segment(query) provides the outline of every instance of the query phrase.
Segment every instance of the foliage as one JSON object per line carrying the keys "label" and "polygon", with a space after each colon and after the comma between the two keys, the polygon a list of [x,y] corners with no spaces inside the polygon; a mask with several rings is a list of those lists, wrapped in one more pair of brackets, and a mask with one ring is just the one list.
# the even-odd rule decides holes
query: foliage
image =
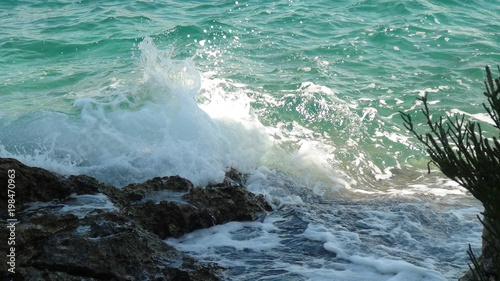
{"label": "foliage", "polygon": [[[471,271],[476,280],[487,280],[491,277],[496,278],[500,277],[500,141],[494,136],[489,138],[485,137],[480,124],[476,122],[466,121],[464,115],[452,117],[439,117],[438,121],[433,122],[427,100],[427,93],[423,97],[418,98],[423,102],[422,112],[431,131],[420,135],[416,130],[410,115],[400,111],[405,127],[416,136],[419,141],[424,144],[431,159],[430,163],[435,164],[444,174],[464,187],[476,198],[481,201],[484,207],[484,220],[480,220],[485,228],[483,236],[483,254],[478,260],[469,248],[468,252],[473,264]],[[486,67],[485,95],[488,101],[488,105],[482,104],[493,121],[495,127],[500,130],[500,78],[493,79],[490,68]]]}

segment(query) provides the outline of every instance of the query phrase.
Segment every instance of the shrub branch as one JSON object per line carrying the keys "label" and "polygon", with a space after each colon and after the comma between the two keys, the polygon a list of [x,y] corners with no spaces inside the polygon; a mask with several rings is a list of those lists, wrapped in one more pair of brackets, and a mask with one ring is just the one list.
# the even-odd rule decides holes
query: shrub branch
{"label": "shrub branch", "polygon": [[[484,220],[480,220],[484,227],[482,259],[476,259],[470,248],[468,252],[474,267],[471,271],[477,280],[491,280],[486,278],[498,278],[500,274],[500,143],[495,136],[488,138],[483,135],[483,131],[480,124],[472,121],[466,121],[464,115],[442,118],[434,122],[431,114],[426,93],[423,97],[418,98],[423,104],[421,111],[425,118],[429,131],[423,134],[417,133],[410,114],[400,112],[403,119],[405,128],[411,132],[420,142],[424,144],[433,164],[437,166],[446,176],[455,181],[465,188],[476,198],[481,201],[484,207]],[[488,101],[488,105],[483,103],[483,106],[493,121],[495,128],[500,129],[500,78],[493,79],[490,68],[486,67],[485,95]],[[488,257],[494,265],[494,270],[485,267],[480,263]]]}

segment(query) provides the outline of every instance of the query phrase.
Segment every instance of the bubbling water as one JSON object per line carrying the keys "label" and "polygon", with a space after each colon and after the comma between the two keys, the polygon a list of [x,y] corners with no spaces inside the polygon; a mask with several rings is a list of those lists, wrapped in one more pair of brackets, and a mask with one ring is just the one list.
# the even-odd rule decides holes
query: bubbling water
{"label": "bubbling water", "polygon": [[225,170],[231,167],[246,171],[255,166],[268,145],[268,140],[258,128],[241,126],[237,120],[216,121],[199,107],[195,99],[201,87],[201,76],[190,59],[174,60],[168,56],[168,52],[157,49],[149,37],[139,44],[143,77],[131,85],[123,84],[104,92],[100,96],[84,97],[76,99],[73,106],[79,109],[79,114],[75,116],[49,111],[34,111],[5,124],[5,129],[0,140],[2,154],[9,157],[15,157],[31,165],[47,167],[58,172],[69,174],[82,173],[94,176],[104,182],[120,186],[131,182],[142,181],[155,176],[178,175],[188,178],[198,185],[222,180]]}

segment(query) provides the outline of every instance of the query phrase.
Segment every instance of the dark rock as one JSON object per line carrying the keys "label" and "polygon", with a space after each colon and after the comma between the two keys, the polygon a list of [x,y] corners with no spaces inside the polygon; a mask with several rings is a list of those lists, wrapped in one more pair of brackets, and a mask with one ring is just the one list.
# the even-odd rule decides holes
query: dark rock
{"label": "dark rock", "polygon": [[[15,194],[16,205],[21,211],[25,203],[34,202],[46,202],[54,200],[61,200],[72,194],[94,194],[98,193],[100,188],[105,185],[92,178],[84,175],[74,176],[62,176],[58,174],[50,172],[44,169],[33,167],[29,167],[14,159],[6,158],[0,158],[0,183],[8,183],[8,170],[15,170],[15,179],[15,187],[13,190]],[[7,219],[7,189],[3,187],[0,191],[0,207],[2,211],[2,219]]]}
{"label": "dark rock", "polygon": [[[25,203],[39,201],[50,201],[54,199],[61,199],[70,195],[73,191],[68,189],[66,185],[59,184],[63,178],[55,174],[41,168],[29,167],[14,159],[4,158],[0,158],[0,181],[3,184],[8,182],[8,171],[10,170],[14,171],[15,179],[14,177],[15,185],[16,201],[22,204]],[[2,198],[1,202],[5,204],[7,197],[7,190],[2,187],[1,194]],[[4,211],[6,208],[2,208]]]}
{"label": "dark rock", "polygon": [[244,186],[244,184],[246,180],[246,175],[242,174],[233,168],[232,168],[227,172],[226,172],[224,181],[222,183],[209,185],[209,186],[216,187],[221,187],[240,186]]}
{"label": "dark rock", "polygon": [[143,183],[136,183],[130,184],[120,189],[110,186],[102,186],[99,191],[105,194],[116,204],[120,206],[128,206],[144,199],[148,195],[154,194],[156,192],[167,191],[183,193],[193,188],[193,184],[189,180],[176,176],[172,176],[168,177],[156,177]]}
{"label": "dark rock", "polygon": [[188,202],[197,207],[200,211],[209,213],[214,220],[214,224],[222,224],[227,222],[236,220],[241,221],[252,221],[257,219],[258,215],[267,211],[272,211],[271,207],[266,201],[262,195],[256,195],[250,192],[243,187],[245,177],[232,168],[226,175],[223,183],[209,185],[205,188],[194,188],[182,197],[188,201]]}
{"label": "dark rock", "polygon": [[[23,216],[23,222],[17,225],[18,264],[22,265],[17,276],[21,280],[81,280],[219,280],[216,273],[221,269],[214,266],[203,266],[166,244],[156,235],[146,230],[134,222],[115,212],[99,211],[82,219],[70,214],[62,216],[57,216],[47,209],[43,209],[35,215]],[[195,276],[204,276],[201,279]]]}
{"label": "dark rock", "polygon": [[[236,220],[255,220],[261,213],[272,210],[262,196],[257,196],[244,189],[244,176],[233,170],[228,172],[223,183],[211,185],[205,189],[193,187],[192,183],[178,176],[157,178],[138,184],[132,184],[120,189],[104,184],[88,176],[64,176],[39,168],[29,167],[14,159],[0,159],[0,182],[8,182],[8,170],[15,170],[15,218],[19,221],[16,225],[16,280],[215,280],[219,280],[220,266],[201,264],[194,259],[176,250],[161,240],[170,237],[178,237],[190,231]],[[5,187],[0,194],[2,218],[7,219],[7,193]],[[0,266],[0,278],[6,278],[8,266],[4,262]],[[8,232],[5,227],[0,230],[1,239],[7,242]],[[5,256],[7,249],[0,247],[0,254]]]}
{"label": "dark rock", "polygon": [[184,234],[200,228],[207,228],[215,225],[213,219],[206,213],[201,212],[196,208],[190,205],[186,205],[176,204],[172,202],[163,201],[156,204],[150,200],[142,204],[129,205],[126,209],[132,219],[136,221],[146,229],[158,235],[161,239],[165,239],[169,237],[179,237]]}
{"label": "dark rock", "polygon": [[128,197],[129,201],[136,201],[140,200],[148,193],[156,191],[168,190],[180,192],[186,192],[193,188],[193,184],[189,180],[182,178],[178,176],[171,176],[169,177],[156,177],[147,181],[143,183],[136,183],[125,186],[122,190]]}
{"label": "dark rock", "polygon": [[260,214],[266,211],[271,211],[272,209],[262,195],[257,196],[251,193],[244,188],[239,186],[231,186],[229,185],[225,187],[213,186],[206,187],[205,189],[199,188],[195,188],[182,197],[198,208],[202,212],[206,212],[215,219],[215,224],[222,224],[227,222],[236,220],[241,221],[249,221],[256,220]]}
{"label": "dark rock", "polygon": [[[182,196],[185,202],[175,202],[162,201],[156,204],[152,201],[136,204],[130,204],[124,208],[131,217],[145,228],[164,239],[170,237],[177,237],[197,229],[206,228],[219,224],[223,224],[232,221],[252,221],[257,219],[258,215],[272,210],[262,195],[258,196],[246,190],[243,186],[243,176],[233,169],[227,173],[223,183],[210,185],[205,188],[192,188],[192,184],[183,182],[176,186],[183,186],[174,190],[189,191]],[[147,190],[148,192],[168,189],[173,190],[170,185],[162,185],[157,182],[179,182],[179,178],[156,178],[139,185],[134,184],[126,187],[127,194],[133,190],[134,194]]]}

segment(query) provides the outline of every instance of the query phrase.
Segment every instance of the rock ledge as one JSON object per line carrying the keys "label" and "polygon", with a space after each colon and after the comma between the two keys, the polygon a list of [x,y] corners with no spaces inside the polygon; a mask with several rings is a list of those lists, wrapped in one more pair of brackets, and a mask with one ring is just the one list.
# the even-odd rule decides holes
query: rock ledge
{"label": "rock ledge", "polygon": [[[177,176],[154,178],[143,183],[129,185],[121,189],[106,185],[88,176],[64,176],[39,168],[29,167],[14,159],[0,158],[0,183],[8,183],[8,170],[15,170],[15,218],[18,222],[15,226],[15,264],[16,280],[177,280],[181,281],[196,280],[218,280],[223,269],[213,264],[202,264],[164,243],[163,239],[180,236],[197,229],[205,228],[235,220],[254,220],[272,209],[262,197],[248,192],[244,187],[244,176],[233,170],[227,172],[224,182],[203,188],[195,187],[187,180]],[[4,187],[0,192],[0,204],[2,220],[7,224],[8,194]],[[0,266],[2,280],[9,277],[8,264],[2,262]],[[0,232],[3,242],[9,237],[9,229],[4,226]],[[1,247],[0,255],[6,256],[8,249]]]}

